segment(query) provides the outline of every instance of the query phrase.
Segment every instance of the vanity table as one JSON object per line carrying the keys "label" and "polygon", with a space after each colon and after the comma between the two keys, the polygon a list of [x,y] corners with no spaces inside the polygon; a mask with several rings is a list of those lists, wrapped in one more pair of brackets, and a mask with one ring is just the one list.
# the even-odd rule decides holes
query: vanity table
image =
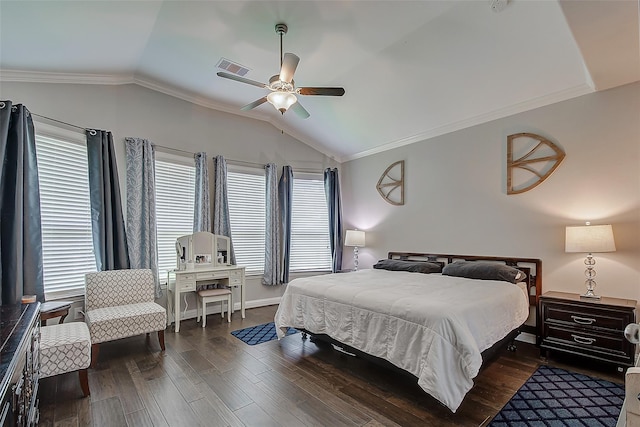
{"label": "vanity table", "polygon": [[[198,267],[182,270],[174,270],[168,272],[167,288],[170,293],[167,299],[167,321],[169,326],[172,318],[175,323],[175,332],[178,333],[180,328],[180,299],[182,294],[188,292],[196,292],[198,285],[205,285],[215,283],[233,288],[240,287],[241,301],[240,300],[242,318],[245,318],[245,267],[234,265],[221,265],[209,267]],[[233,302],[231,305],[231,311],[233,314]]]}

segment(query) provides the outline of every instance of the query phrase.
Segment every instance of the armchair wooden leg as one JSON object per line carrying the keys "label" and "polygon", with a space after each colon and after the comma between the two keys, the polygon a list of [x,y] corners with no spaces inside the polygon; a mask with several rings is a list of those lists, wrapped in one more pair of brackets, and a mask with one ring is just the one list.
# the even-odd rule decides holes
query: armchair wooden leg
{"label": "armchair wooden leg", "polygon": [[165,351],[164,331],[165,330],[159,330],[158,333],[158,338],[160,346],[163,352],[164,351]]}
{"label": "armchair wooden leg", "polygon": [[90,366],[91,368],[95,368],[97,364],[99,352],[99,344],[92,344],[91,349],[91,362]]}
{"label": "armchair wooden leg", "polygon": [[88,374],[87,369],[82,369],[78,371],[79,373],[79,379],[82,390],[85,397],[89,396],[90,392],[88,380]]}

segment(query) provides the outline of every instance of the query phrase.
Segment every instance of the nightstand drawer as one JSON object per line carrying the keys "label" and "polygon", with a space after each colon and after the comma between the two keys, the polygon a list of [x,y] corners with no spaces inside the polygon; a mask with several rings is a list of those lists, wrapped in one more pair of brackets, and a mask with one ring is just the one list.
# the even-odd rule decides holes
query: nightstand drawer
{"label": "nightstand drawer", "polygon": [[544,338],[542,343],[542,347],[552,350],[559,350],[587,356],[595,357],[601,360],[622,364],[628,366],[633,366],[633,345],[626,341],[622,333],[618,334],[599,334],[573,328],[565,328],[561,326],[546,324],[543,334]]}
{"label": "nightstand drawer", "polygon": [[585,328],[590,328],[607,329],[613,331],[623,331],[627,324],[631,323],[632,317],[629,312],[623,312],[615,310],[608,310],[601,307],[595,307],[575,306],[567,304],[551,303],[545,305],[543,315],[546,322],[556,322],[568,324],[578,327]]}
{"label": "nightstand drawer", "polygon": [[577,345],[581,347],[592,349],[602,348],[608,351],[624,353],[626,340],[622,334],[617,335],[592,333],[580,330],[547,324],[545,334],[545,339],[560,340],[570,344],[573,346]]}

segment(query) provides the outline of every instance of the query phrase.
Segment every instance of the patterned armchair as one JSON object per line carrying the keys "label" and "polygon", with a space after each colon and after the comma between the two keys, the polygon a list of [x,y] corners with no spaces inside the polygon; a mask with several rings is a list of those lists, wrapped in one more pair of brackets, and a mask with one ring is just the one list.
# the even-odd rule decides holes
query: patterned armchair
{"label": "patterned armchair", "polygon": [[124,269],[85,274],[85,319],[90,331],[92,346],[91,366],[95,367],[97,362],[100,343],[128,337],[157,331],[161,349],[165,351],[164,336],[164,330],[166,326],[166,310],[154,301],[154,279],[152,271],[147,269]]}

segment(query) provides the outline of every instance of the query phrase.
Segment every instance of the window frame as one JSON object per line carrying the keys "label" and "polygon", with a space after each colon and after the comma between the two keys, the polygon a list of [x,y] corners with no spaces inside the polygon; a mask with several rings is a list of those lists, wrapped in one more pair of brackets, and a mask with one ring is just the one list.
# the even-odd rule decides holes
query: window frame
{"label": "window frame", "polygon": [[[191,212],[191,227],[186,233],[176,237],[176,238],[193,233],[193,224],[195,204],[195,163],[193,157],[189,157],[185,155],[180,155],[158,149],[154,147],[155,154],[154,167],[154,176],[156,196],[156,232],[158,264],[158,273],[160,285],[166,285],[167,281],[167,272],[176,268],[177,258],[174,258],[174,263],[172,267],[166,270],[162,269],[160,263],[160,242],[158,226],[158,208],[157,203],[158,199],[157,174],[157,162],[171,163],[179,165],[193,168],[194,181],[190,191],[192,192],[193,196],[193,200],[192,200],[194,207]],[[175,252],[173,244],[170,250]],[[160,273],[164,271],[164,275]]]}
{"label": "window frame", "polygon": [[[86,151],[87,142],[85,133],[79,130],[72,130],[47,123],[34,117],[34,126],[36,142],[36,154],[38,151],[38,137],[53,139],[65,143],[84,146]],[[84,278],[82,281],[82,285],[68,286],[59,289],[47,291],[46,283],[45,262],[45,237],[43,232],[42,247],[43,245],[43,281],[45,301],[82,297],[85,293]],[[93,245],[93,237],[91,219],[90,192],[89,187],[88,164],[88,156],[85,160],[87,169],[87,193],[88,233],[91,242],[90,249],[91,256],[86,258],[92,260],[93,269],[88,269],[85,273],[98,271],[97,270]],[[38,171],[40,195],[41,221],[42,221],[41,171],[40,167],[41,163],[39,160],[38,165]]]}
{"label": "window frame", "polygon": [[[240,260],[238,260],[238,255],[237,234],[235,237],[233,231],[234,228],[232,214],[230,208],[229,216],[234,253],[235,255],[237,264],[246,267],[246,277],[256,277],[264,275],[264,262],[266,223],[266,179],[264,167],[253,167],[228,163],[227,168],[227,178],[229,178],[229,174],[241,174],[259,176],[263,178],[264,183],[262,187],[262,192],[264,199],[264,208],[262,218],[262,233],[260,238],[262,242],[262,246],[260,250],[262,263],[258,269],[252,269],[251,265],[247,265]],[[231,192],[227,181],[227,194],[229,200]]]}
{"label": "window frame", "polygon": [[[290,265],[290,275],[295,275],[320,272],[330,272],[332,268],[331,262],[330,242],[328,216],[328,212],[326,204],[326,197],[324,198],[325,204],[324,206],[327,217],[326,230],[327,246],[328,264],[326,266],[317,266],[306,269],[293,269],[291,266],[291,257],[289,261]],[[293,181],[292,186],[295,187],[296,180],[310,180],[322,182],[323,189],[324,187],[324,177],[322,172],[312,173],[314,172],[299,172],[294,169],[293,172]],[[294,244],[293,239],[294,235],[293,224],[295,214],[293,210],[293,206],[295,203],[295,188],[292,193],[292,217],[291,244],[292,248]]]}

